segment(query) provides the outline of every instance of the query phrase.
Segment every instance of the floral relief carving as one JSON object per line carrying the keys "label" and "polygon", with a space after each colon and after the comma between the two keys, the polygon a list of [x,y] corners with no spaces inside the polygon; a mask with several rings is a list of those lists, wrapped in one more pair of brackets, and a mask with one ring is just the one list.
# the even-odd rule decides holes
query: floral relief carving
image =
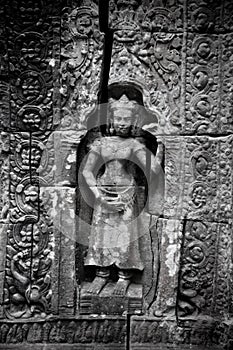
{"label": "floral relief carving", "polygon": [[[232,74],[232,1],[164,0],[110,0],[109,13],[109,27],[113,37],[109,80],[109,84],[126,82],[138,86],[143,95],[145,113],[152,113],[147,128],[165,147],[164,169],[165,177],[165,195],[163,219],[168,221],[160,235],[157,231],[157,218],[148,213],[148,222],[154,220],[143,249],[146,269],[143,291],[150,316],[143,315],[138,322],[134,316],[130,319],[131,329],[130,348],[149,347],[162,342],[177,344],[209,345],[211,341],[227,348],[226,339],[232,337],[229,318],[232,314],[232,138],[233,113]],[[58,2],[57,7],[52,0],[13,0],[0,9],[0,32],[0,178],[0,222],[6,229],[6,250],[1,247],[0,256],[6,254],[0,262],[6,268],[1,272],[4,300],[0,300],[0,317],[6,318],[0,322],[0,342],[24,346],[25,343],[76,344],[81,350],[89,346],[103,349],[108,347],[125,348],[128,326],[124,318],[98,317],[88,319],[84,316],[72,317],[80,312],[81,291],[76,287],[75,256],[79,254],[72,241],[76,233],[75,221],[76,151],[86,132],[88,122],[87,118],[98,103],[104,48],[104,36],[99,29],[98,0],[90,0]],[[168,319],[164,321],[155,303],[158,284],[161,288],[159,298],[172,307],[164,315],[171,315],[176,307],[177,324]],[[167,269],[173,257],[177,258],[177,270],[170,280],[157,280],[157,269],[164,265]],[[175,217],[180,232],[175,247],[171,241],[172,230],[165,229]],[[74,236],[68,237],[59,231],[62,222]],[[207,323],[194,324],[199,316],[208,315]],[[69,316],[57,320],[46,318],[52,314],[62,315]],[[218,324],[214,318],[228,320]],[[55,202],[59,210],[55,211],[53,206]],[[167,233],[166,240],[159,239]],[[166,299],[169,289],[171,298]]]}
{"label": "floral relief carving", "polygon": [[66,10],[63,16],[63,23],[62,50],[61,54],[62,60],[61,66],[62,84],[61,88],[62,104],[63,108],[62,113],[63,118],[61,124],[61,130],[68,122],[69,128],[83,128],[84,122],[80,114],[84,112],[85,115],[93,108],[96,102],[97,90],[97,84],[93,85],[93,81],[97,82],[100,78],[101,65],[103,45],[103,35],[99,32],[98,23],[98,7],[94,2],[91,6],[82,6],[78,8]]}
{"label": "floral relief carving", "polygon": [[52,261],[52,239],[51,222],[44,209],[39,194],[39,184],[46,180],[38,178],[39,171],[50,166],[52,160],[48,160],[45,143],[50,131],[57,124],[54,96],[58,96],[55,86],[55,76],[58,63],[57,53],[59,49],[56,37],[58,33],[59,21],[57,9],[50,2],[36,1],[29,1],[19,0],[5,6],[6,19],[7,47],[9,58],[9,76],[10,86],[9,93],[11,110],[9,127],[11,127],[10,144],[10,188],[8,214],[10,223],[8,227],[6,265],[4,292],[4,315],[8,318],[27,318],[36,316],[45,317],[51,306],[51,290],[50,273]]}

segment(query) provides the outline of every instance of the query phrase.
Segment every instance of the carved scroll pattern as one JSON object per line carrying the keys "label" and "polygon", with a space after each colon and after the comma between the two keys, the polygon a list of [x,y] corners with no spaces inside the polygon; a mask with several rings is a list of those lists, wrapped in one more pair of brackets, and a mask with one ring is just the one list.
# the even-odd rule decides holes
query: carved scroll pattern
{"label": "carved scroll pattern", "polygon": [[231,274],[230,269],[230,258],[232,241],[230,236],[232,228],[230,224],[201,221],[188,221],[185,232],[185,237],[183,251],[183,256],[181,270],[181,278],[179,300],[179,317],[194,315],[196,317],[199,313],[213,316],[218,315],[218,316],[229,315],[230,285]]}
{"label": "carved scroll pattern", "polygon": [[[231,241],[230,232],[231,232],[232,200],[231,196],[232,190],[231,172],[232,156],[232,136],[215,139],[203,137],[189,139],[186,145],[186,150],[185,183],[187,187],[185,191],[189,202],[187,214],[188,221],[184,234],[184,239],[182,256],[180,288],[179,304],[181,316],[196,315],[200,312],[206,314],[212,315],[229,314],[230,286],[231,273],[230,262]],[[212,218],[212,222],[208,221]],[[190,168],[192,169],[191,175]]]}
{"label": "carved scroll pattern", "polygon": [[10,114],[9,91],[9,81],[8,58],[7,46],[6,35],[6,19],[4,6],[1,6],[0,15],[0,110],[1,116],[0,125],[0,129],[5,131],[9,128],[10,120],[9,116]]}
{"label": "carved scroll pattern", "polygon": [[185,211],[188,219],[203,219],[209,221],[224,222],[228,222],[231,216],[232,199],[229,193],[231,193],[231,168],[232,158],[231,154],[232,146],[232,138],[231,136],[215,139],[205,136],[197,138],[187,138],[186,143],[186,149],[184,157],[185,161],[185,165],[184,170],[185,174],[184,181],[185,186],[184,193],[184,200],[186,203],[186,207]]}
{"label": "carved scroll pattern", "polygon": [[0,133],[0,179],[1,177],[0,186],[0,191],[1,195],[0,202],[0,222],[7,223],[9,220],[9,190],[8,192],[9,184],[9,144],[10,146],[9,138],[9,134],[3,131],[1,132]]}
{"label": "carved scroll pattern", "polygon": [[220,0],[205,0],[200,3],[198,0],[192,0],[187,2],[188,28],[191,32],[206,33],[210,33],[215,32],[220,30],[223,25],[222,18],[222,10],[224,2]]}
{"label": "carved scroll pattern", "polygon": [[61,76],[62,118],[60,126],[60,130],[81,129],[85,128],[85,117],[93,108],[96,104],[100,78],[101,67],[103,48],[103,35],[99,32],[98,25],[98,7],[95,2],[91,2],[87,6],[83,5],[76,8],[68,7],[64,9],[62,20],[62,35],[61,66]]}
{"label": "carved scroll pattern", "polygon": [[187,64],[186,93],[186,115],[185,132],[190,133],[200,133],[217,132],[219,124],[219,103],[220,89],[218,77],[219,65],[218,57],[220,44],[218,36],[210,35],[201,35],[189,34],[187,44],[187,53],[188,57]]}
{"label": "carved scroll pattern", "polygon": [[41,180],[38,176],[39,168],[48,165],[45,154],[45,161],[41,162],[41,158],[44,151],[44,145],[51,129],[57,124],[57,91],[54,82],[57,72],[57,63],[59,32],[59,6],[55,9],[53,3],[48,1],[27,1],[21,0],[6,4],[9,64],[10,73],[11,122],[10,159],[10,223],[8,232],[5,290],[5,316],[11,318],[25,318],[37,315],[44,316],[49,312],[51,296],[50,271],[52,260],[52,245],[51,222],[46,213],[47,208],[42,206],[39,197],[39,184]]}
{"label": "carved scroll pattern", "polygon": [[228,136],[216,138],[201,136],[199,137],[166,137],[165,144],[167,149],[165,160],[166,186],[164,214],[167,218],[184,218],[220,222],[227,222],[231,219],[232,213],[232,200],[231,196],[232,190],[231,170],[232,164],[232,137]]}
{"label": "carved scroll pattern", "polygon": [[[222,80],[222,87],[221,110],[221,127],[223,132],[226,133],[233,132],[233,116],[232,118],[233,112],[233,88],[232,90],[233,82],[233,78],[232,74],[233,66],[233,59],[232,55],[233,45],[233,37],[231,33],[221,36],[222,51],[221,64],[221,71],[223,79]],[[233,8],[232,10],[230,13],[233,13]],[[226,26],[227,24],[229,22],[226,22]],[[226,10],[227,12],[227,7]]]}
{"label": "carved scroll pattern", "polygon": [[215,268],[216,251],[215,247],[216,245],[218,224],[214,223],[208,223],[196,221],[189,221],[186,228],[184,245],[183,250],[183,258],[181,270],[181,277],[179,301],[179,306],[180,316],[196,315],[200,312],[207,314],[211,314],[212,309],[213,291],[213,284]]}
{"label": "carved scroll pattern", "polygon": [[230,32],[232,30],[233,26],[232,14],[233,12],[233,5],[231,1],[232,0],[225,0],[223,4],[223,27],[225,30],[226,31]]}
{"label": "carved scroll pattern", "polygon": [[[145,100],[145,104],[157,113],[159,121],[159,126],[158,133],[163,133],[178,132],[181,125],[181,113],[180,109],[181,87],[181,60],[183,40],[183,35],[179,32],[182,27],[182,8],[181,4],[177,4],[168,8],[164,7],[158,7],[152,2],[146,6],[143,2],[142,6],[138,1],[127,2],[127,6],[124,2],[118,1],[115,2],[111,1],[111,12],[110,25],[114,32],[114,38],[112,58],[112,66],[110,72],[110,82],[122,80],[134,81],[146,89],[149,101]],[[152,106],[148,105],[150,100]]]}

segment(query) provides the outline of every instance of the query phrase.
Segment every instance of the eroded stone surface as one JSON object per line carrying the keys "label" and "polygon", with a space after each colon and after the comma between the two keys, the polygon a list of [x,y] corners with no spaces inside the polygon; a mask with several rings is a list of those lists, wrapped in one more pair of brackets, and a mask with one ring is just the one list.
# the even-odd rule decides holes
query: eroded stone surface
{"label": "eroded stone surface", "polygon": [[158,271],[155,300],[151,307],[151,311],[156,316],[170,315],[175,317],[177,310],[177,296],[179,284],[180,259],[182,238],[183,232],[183,220],[171,220],[159,219],[156,223],[156,230],[159,238],[158,257],[157,263],[159,267]]}
{"label": "eroded stone surface", "polygon": [[56,188],[52,187],[45,187],[40,190],[43,207],[49,218],[51,232],[52,255],[51,276],[51,294],[52,292],[51,309],[52,313],[70,315],[74,314],[75,304],[75,294],[78,292],[75,288],[76,283],[75,278],[75,248],[77,241],[75,222],[75,191],[73,188],[65,187]]}
{"label": "eroded stone surface", "polygon": [[221,137],[217,138],[204,136],[197,136],[195,137],[169,137],[164,139],[166,159],[165,160],[165,186],[166,190],[165,194],[164,215],[169,218],[177,218],[200,219],[211,220],[219,222],[226,222],[231,218],[232,212],[232,201],[231,197],[232,189],[232,178],[231,174],[232,154],[232,136]]}
{"label": "eroded stone surface", "polygon": [[0,349],[5,349],[14,345],[21,349],[36,347],[34,348],[48,347],[52,349],[58,349],[62,347],[66,349],[74,349],[78,347],[80,349],[111,349],[122,350],[126,349],[126,319],[122,317],[101,317],[81,316],[78,320],[64,319],[50,321],[32,322],[26,324],[20,323],[13,324],[5,322],[0,325],[1,332]]}
{"label": "eroded stone surface", "polygon": [[131,341],[130,343],[131,349],[152,349],[168,349],[171,347],[178,350],[178,349],[187,350],[190,346],[194,349],[212,349],[219,350],[228,346],[228,344],[225,337],[228,332],[230,327],[226,326],[226,324],[217,321],[211,318],[199,318],[182,321],[178,321],[174,318],[159,319],[146,317],[141,317],[133,316],[131,324]]}
{"label": "eroded stone surface", "polygon": [[5,268],[6,258],[6,254],[7,234],[7,225],[5,224],[0,224],[0,318],[4,318],[4,307],[3,309],[4,300],[3,296],[4,290]]}
{"label": "eroded stone surface", "polygon": [[86,118],[88,114],[94,108],[96,103],[101,71],[101,63],[103,52],[103,34],[99,32],[98,21],[98,5],[93,1],[83,1],[78,4],[73,3],[64,7],[62,19],[62,32],[61,37],[62,41],[61,45],[62,49],[61,54],[62,59],[61,64],[61,83],[60,88],[62,104],[61,113],[61,121],[60,126],[61,130],[79,130],[84,128],[86,124]]}
{"label": "eroded stone surface", "polygon": [[[79,234],[76,218],[79,213],[79,197],[76,203],[75,188],[78,182],[76,170],[83,156],[76,159],[76,150],[81,139],[91,127],[99,125],[97,102],[100,83],[102,78],[103,37],[98,28],[98,2],[89,0],[67,2],[63,11],[50,0],[45,3],[22,0],[4,4],[0,11],[0,94],[1,98],[0,211],[0,317],[5,318],[0,327],[1,348],[31,349],[36,343],[41,350],[48,343],[49,348],[112,349],[125,349],[127,328],[132,326],[129,341],[131,349],[177,349],[232,349],[232,333],[232,196],[232,1],[168,1],[128,0],[110,1],[110,28],[114,30],[109,79],[109,83],[125,82],[139,86],[143,96],[144,111],[141,115],[141,125],[158,138],[162,151],[161,163],[164,167],[165,198],[149,201],[140,229],[140,253],[145,267],[141,276],[137,275],[134,282],[140,290],[140,312],[149,313],[152,318],[131,318],[127,326],[125,318],[80,316],[80,291],[82,284],[91,282],[93,274],[83,277],[83,268],[89,240],[90,225]],[[124,303],[111,295],[109,308],[96,297],[89,304],[97,304],[98,312],[113,313]],[[91,222],[91,215],[82,204],[85,213],[81,218]],[[50,315],[58,315],[58,320],[44,320]],[[164,208],[158,214],[161,199]]]}
{"label": "eroded stone surface", "polygon": [[183,234],[183,240],[180,265],[180,274],[177,310],[180,317],[187,317],[191,315],[195,317],[200,314],[205,315],[209,315],[213,317],[218,317],[224,314],[230,316],[230,300],[229,295],[231,288],[231,265],[230,252],[232,244],[231,233],[232,227],[231,222],[225,223],[221,223],[202,221],[195,221],[189,220],[185,222]]}
{"label": "eroded stone surface", "polygon": [[10,173],[10,136],[8,133],[4,132],[0,132],[0,189],[1,193],[0,204],[0,222],[4,222],[5,223],[9,222],[9,214],[10,200],[9,195]]}

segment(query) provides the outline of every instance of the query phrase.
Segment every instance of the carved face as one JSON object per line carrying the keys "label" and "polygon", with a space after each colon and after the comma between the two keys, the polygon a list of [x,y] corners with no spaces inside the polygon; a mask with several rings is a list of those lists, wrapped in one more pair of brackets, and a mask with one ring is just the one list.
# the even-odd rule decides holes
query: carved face
{"label": "carved face", "polygon": [[128,109],[117,109],[113,111],[113,118],[116,135],[121,136],[126,136],[129,134],[131,125],[132,125],[132,119],[133,111]]}

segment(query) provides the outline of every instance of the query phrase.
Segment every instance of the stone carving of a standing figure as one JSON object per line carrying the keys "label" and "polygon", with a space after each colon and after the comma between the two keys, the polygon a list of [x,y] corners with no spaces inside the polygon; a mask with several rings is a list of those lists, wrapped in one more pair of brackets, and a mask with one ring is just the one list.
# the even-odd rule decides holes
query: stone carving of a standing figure
{"label": "stone carving of a standing figure", "polygon": [[93,206],[93,211],[88,249],[84,264],[86,266],[96,266],[96,272],[95,277],[89,288],[89,293],[98,294],[109,281],[111,268],[114,267],[117,271],[118,277],[113,292],[114,296],[124,296],[135,272],[143,271],[144,267],[141,255],[139,237],[144,233],[140,231],[140,222],[144,208],[148,199],[149,185],[140,181],[142,172],[148,181],[148,172],[156,175],[161,169],[160,161],[156,155],[157,145],[156,137],[150,135],[151,150],[147,149],[146,138],[149,134],[137,126],[142,108],[142,97],[140,92],[133,88],[129,89],[125,88],[110,96],[108,106],[107,133],[99,134],[89,146],[88,152],[82,174],[95,199]]}

